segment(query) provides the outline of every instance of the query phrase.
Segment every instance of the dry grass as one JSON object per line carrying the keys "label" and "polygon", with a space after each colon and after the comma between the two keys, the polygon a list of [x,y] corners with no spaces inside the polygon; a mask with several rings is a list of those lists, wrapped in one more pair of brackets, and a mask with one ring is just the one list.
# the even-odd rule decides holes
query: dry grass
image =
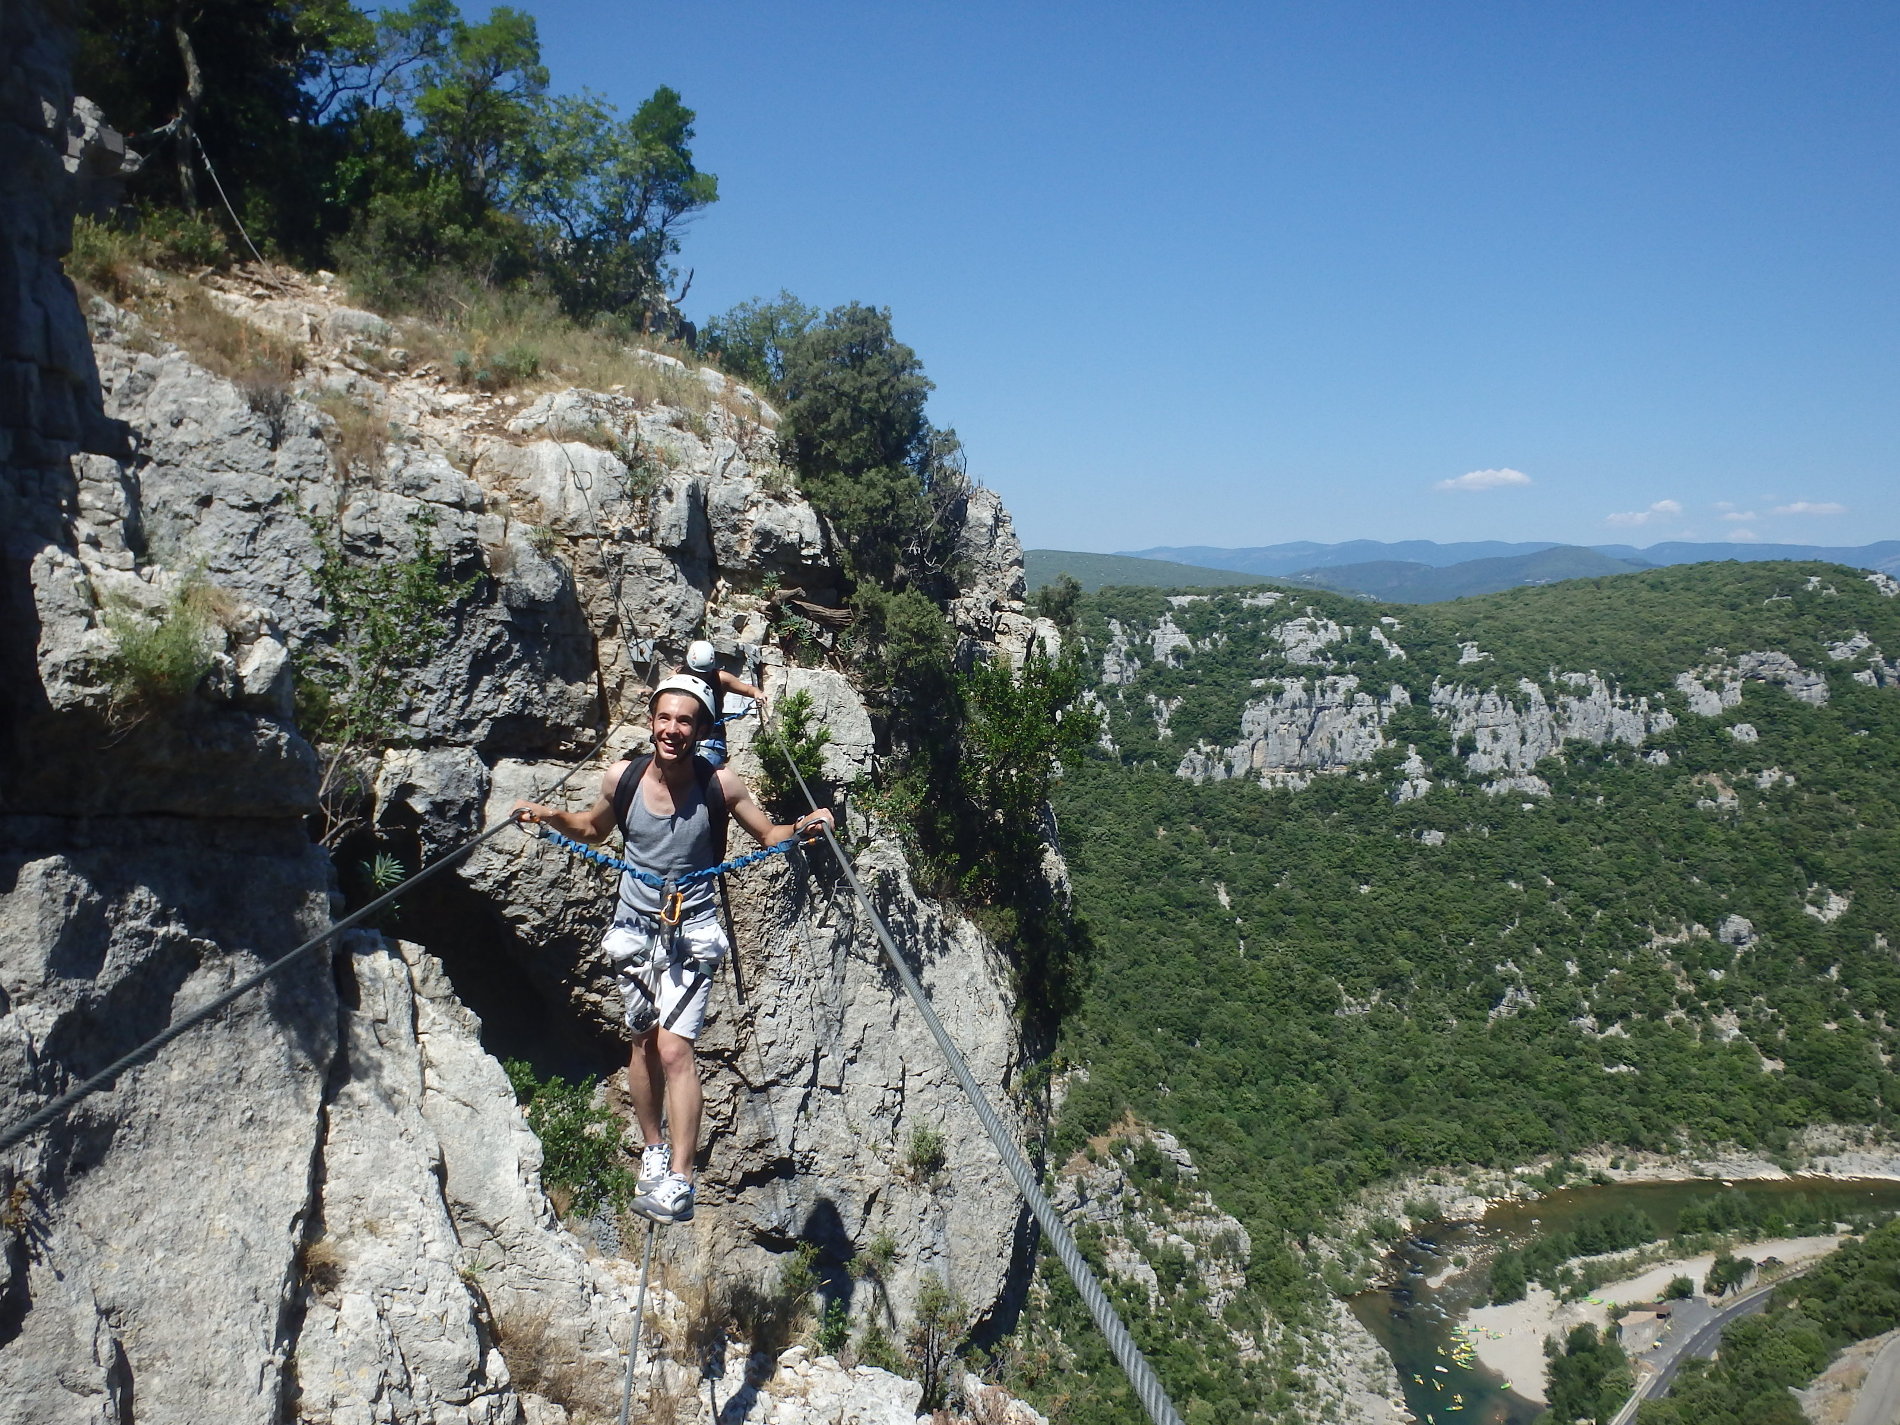
{"label": "dry grass", "polygon": [[[534,293],[499,291],[464,285],[442,288],[423,300],[420,309],[399,322],[403,344],[413,360],[430,362],[463,385],[492,391],[510,389],[538,392],[573,387],[623,393],[643,407],[662,405],[704,414],[715,398],[692,370],[701,364],[690,350],[654,337],[636,337],[606,328],[577,326],[549,299]],[[670,356],[685,364],[685,369],[652,360],[645,351]]]}
{"label": "dry grass", "polygon": [[196,362],[216,374],[240,384],[263,382],[287,385],[305,366],[305,354],[301,346],[251,324],[216,302],[204,289],[183,280],[167,279],[157,288],[146,287],[136,307],[142,319],[161,335],[184,349]]}
{"label": "dry grass", "polygon": [[314,401],[335,423],[324,432],[346,480],[356,474],[372,480],[382,471],[389,441],[389,422],[381,410],[361,398],[339,391],[323,391]]}
{"label": "dry grass", "polygon": [[552,1305],[530,1304],[515,1298],[506,1311],[497,1309],[494,1320],[497,1341],[516,1389],[532,1392],[565,1408],[574,1422],[609,1421],[617,1416],[620,1380],[610,1364],[577,1359],[573,1344],[556,1329]]}
{"label": "dry grass", "polygon": [[335,1290],[340,1283],[347,1257],[329,1237],[305,1242],[299,1251],[298,1272],[302,1281],[316,1292],[327,1293]]}

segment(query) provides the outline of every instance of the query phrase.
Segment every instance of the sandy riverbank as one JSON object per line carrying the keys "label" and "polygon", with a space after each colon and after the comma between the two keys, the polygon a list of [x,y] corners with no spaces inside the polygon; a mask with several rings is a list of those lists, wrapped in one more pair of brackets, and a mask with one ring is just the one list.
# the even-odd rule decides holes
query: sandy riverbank
{"label": "sandy riverbank", "polygon": [[[1524,1300],[1506,1305],[1478,1307],[1465,1315],[1460,1323],[1483,1366],[1500,1373],[1520,1396],[1544,1404],[1544,1339],[1554,1334],[1560,1337],[1579,1324],[1608,1325],[1613,1307],[1654,1302],[1675,1276],[1688,1275],[1700,1286],[1714,1260],[1713,1252],[1657,1264],[1626,1280],[1606,1284],[1581,1301],[1564,1304],[1542,1286],[1533,1286]],[[1758,1261],[1771,1255],[1788,1264],[1806,1262],[1834,1250],[1842,1238],[1830,1235],[1765,1241],[1735,1247],[1735,1253]]]}

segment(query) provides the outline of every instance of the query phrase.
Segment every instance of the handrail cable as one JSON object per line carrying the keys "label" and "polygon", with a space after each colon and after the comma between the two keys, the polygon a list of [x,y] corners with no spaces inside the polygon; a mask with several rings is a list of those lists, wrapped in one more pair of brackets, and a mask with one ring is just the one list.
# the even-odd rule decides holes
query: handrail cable
{"label": "handrail cable", "polygon": [[[413,886],[433,876],[506,828],[518,824],[513,813],[427,864],[397,886],[268,964],[0,1133],[0,1152],[13,1147],[84,1099],[111,1083],[117,1076],[216,1014],[314,949],[386,908]],[[585,764],[593,759],[627,720],[623,716],[537,800],[557,794]]]}
{"label": "handrail cable", "polygon": [[[818,822],[837,863],[873,927],[887,959],[931,1033],[1038,1224],[1068,1272],[1153,1425],[1182,1425],[1181,1419],[1165,1389],[1107,1297],[1066,1226],[1042,1190],[1026,1158],[988,1100],[871,901],[830,825]],[[816,799],[784,740],[763,721],[760,729],[775,742],[813,813],[818,810]]]}
{"label": "handrail cable", "polygon": [[649,1219],[647,1224],[640,1276],[633,1312],[632,1332],[618,1420],[618,1425],[629,1425],[634,1384],[648,1288],[650,1266],[655,1238],[659,1224],[656,1219]]}

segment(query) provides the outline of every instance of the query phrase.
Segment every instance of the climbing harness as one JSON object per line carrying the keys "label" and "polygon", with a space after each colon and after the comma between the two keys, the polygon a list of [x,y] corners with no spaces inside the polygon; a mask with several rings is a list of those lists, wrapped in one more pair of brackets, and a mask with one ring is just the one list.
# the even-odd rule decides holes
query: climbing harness
{"label": "climbing harness", "polygon": [[[874,929],[886,957],[940,1049],[1045,1237],[1050,1241],[1154,1425],[1183,1425],[1166,1391],[1100,1285],[1065,1224],[1039,1186],[1036,1175],[981,1088],[867,894],[833,829],[820,821],[819,827],[842,873]],[[801,792],[814,813],[819,808],[808,784],[781,738],[766,728],[797,780]]]}

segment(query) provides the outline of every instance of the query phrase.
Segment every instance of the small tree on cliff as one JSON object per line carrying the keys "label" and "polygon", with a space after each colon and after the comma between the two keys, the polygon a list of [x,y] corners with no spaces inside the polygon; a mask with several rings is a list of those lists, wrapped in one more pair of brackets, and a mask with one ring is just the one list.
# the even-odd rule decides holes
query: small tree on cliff
{"label": "small tree on cliff", "polygon": [[846,562],[855,578],[895,588],[936,584],[947,567],[956,532],[953,507],[968,487],[955,432],[932,427],[924,410],[932,385],[913,349],[895,339],[889,310],[852,303],[835,309],[791,339],[784,350],[782,387],[788,402],[779,435],[807,497],[843,536]]}

